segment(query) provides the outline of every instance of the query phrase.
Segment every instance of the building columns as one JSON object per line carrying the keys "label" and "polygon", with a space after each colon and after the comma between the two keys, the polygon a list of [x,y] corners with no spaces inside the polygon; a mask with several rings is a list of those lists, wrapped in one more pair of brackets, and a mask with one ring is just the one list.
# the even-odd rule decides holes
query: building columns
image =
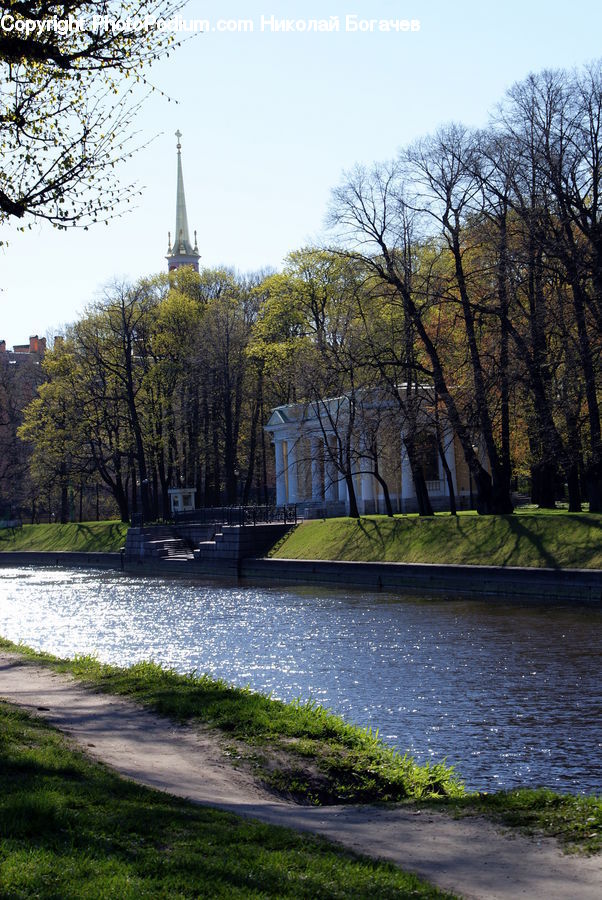
{"label": "building columns", "polygon": [[281,506],[286,504],[288,500],[287,496],[286,475],[284,461],[284,449],[282,440],[275,440],[276,486],[276,505]]}
{"label": "building columns", "polygon": [[298,482],[297,459],[297,449],[295,440],[287,439],[288,475],[288,502],[293,504],[298,502]]}
{"label": "building columns", "polygon": [[312,501],[318,501],[323,500],[322,473],[322,456],[323,452],[322,441],[318,438],[312,437],[310,446],[311,464],[311,485]]}
{"label": "building columns", "polygon": [[401,448],[401,477],[402,483],[401,487],[402,491],[402,512],[408,511],[409,501],[415,498],[415,493],[413,479],[408,455],[402,435]]}
{"label": "building columns", "polygon": [[337,467],[333,461],[333,457],[336,453],[336,439],[333,435],[328,438],[328,447],[325,451],[325,499],[328,501],[336,501],[339,497],[339,475]]}

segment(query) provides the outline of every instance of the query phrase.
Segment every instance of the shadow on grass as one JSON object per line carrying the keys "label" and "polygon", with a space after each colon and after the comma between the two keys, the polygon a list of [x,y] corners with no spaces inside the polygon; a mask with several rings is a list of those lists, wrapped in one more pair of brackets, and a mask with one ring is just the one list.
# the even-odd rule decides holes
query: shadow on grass
{"label": "shadow on grass", "polygon": [[[141,896],[164,897],[371,897],[436,897],[445,895],[390,865],[362,859],[317,838],[243,819],[229,813],[197,806],[124,780],[69,748],[55,731],[19,711],[0,704],[0,790],[1,896],[137,898]],[[78,770],[80,778],[66,777],[61,768]],[[28,767],[17,765],[21,756],[27,757]]]}
{"label": "shadow on grass", "polygon": [[521,788],[490,793],[478,793],[462,797],[428,801],[419,805],[463,815],[484,815],[509,827],[519,827],[531,833],[545,833],[554,837],[561,843],[585,853],[599,853],[602,848],[602,798],[594,796],[559,794],[547,788]]}
{"label": "shadow on grass", "polygon": [[386,543],[383,536],[383,530],[378,522],[374,520],[359,519],[358,524],[360,529],[365,536],[371,551],[377,554],[377,557],[384,559],[386,555]]}
{"label": "shadow on grass", "polygon": [[[596,547],[602,539],[602,522],[582,515],[570,514],[562,518],[563,526],[566,530],[566,522],[570,523],[572,527],[570,534],[571,543],[570,550],[570,567],[579,568],[581,564],[591,567],[592,549]],[[526,517],[509,516],[504,517],[518,544],[523,541],[533,546],[545,566],[558,570],[567,566],[566,556],[560,560],[554,553],[554,533],[550,532],[544,541],[541,532],[541,523],[546,521],[542,516],[534,517],[531,528],[526,522]],[[590,528],[601,533],[598,539],[592,539],[589,533]],[[559,544],[558,550],[566,551],[566,547]],[[580,548],[579,544],[579,538],[583,534],[583,541]]]}
{"label": "shadow on grass", "polygon": [[96,552],[106,550],[110,550],[122,543],[124,539],[120,525],[116,523],[74,523],[73,548],[86,552]]}
{"label": "shadow on grass", "polygon": [[[455,524],[455,530],[462,540],[462,563],[470,565],[493,565],[505,567],[516,561],[520,543],[517,535],[512,543],[509,540],[509,535],[503,525],[508,517],[487,517],[483,519],[463,518],[457,517]],[[489,533],[482,531],[489,525]]]}
{"label": "shadow on grass", "polygon": [[552,554],[542,539],[541,535],[525,526],[524,520],[514,516],[508,516],[504,518],[508,523],[510,530],[515,536],[517,548],[523,540],[534,547],[539,557],[546,567],[559,570],[561,565],[557,558]]}

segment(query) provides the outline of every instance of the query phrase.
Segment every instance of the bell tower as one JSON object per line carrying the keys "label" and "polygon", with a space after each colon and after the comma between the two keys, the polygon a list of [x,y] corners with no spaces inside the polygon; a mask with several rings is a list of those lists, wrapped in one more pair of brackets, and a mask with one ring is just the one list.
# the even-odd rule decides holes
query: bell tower
{"label": "bell tower", "polygon": [[191,265],[195,271],[199,272],[199,255],[195,230],[194,235],[194,246],[190,243],[189,235],[181,156],[181,145],[180,140],[183,134],[178,130],[175,134],[177,141],[177,185],[176,208],[176,225],[173,243],[171,237],[171,233],[168,234],[168,250],[167,255],[168,271],[172,271],[182,266]]}

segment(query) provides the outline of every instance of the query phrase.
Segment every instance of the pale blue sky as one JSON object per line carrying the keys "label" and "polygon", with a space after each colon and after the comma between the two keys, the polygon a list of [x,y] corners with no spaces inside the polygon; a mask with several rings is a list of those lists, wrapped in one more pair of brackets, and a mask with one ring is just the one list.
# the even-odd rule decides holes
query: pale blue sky
{"label": "pale blue sky", "polygon": [[[183,161],[190,229],[197,229],[202,265],[213,266],[224,263],[244,271],[279,265],[288,252],[319,236],[332,187],[339,182],[342,170],[356,163],[390,158],[402,146],[451,119],[479,127],[511,83],[545,67],[574,67],[602,55],[602,5],[596,0],[567,3],[550,0],[506,0],[497,4],[473,0],[356,0],[324,2],[191,2],[183,15],[207,20],[250,18],[255,25],[253,34],[202,34],[155,67],[152,80],[180,103],[152,98],[137,122],[143,138],[158,137],[125,170],[122,178],[136,178],[144,190],[137,208],[111,224],[84,231],[58,232],[43,224],[22,235],[9,224],[0,233],[9,246],[0,250],[0,336],[11,346],[73,320],[104,284],[116,277],[135,278],[164,270],[168,231],[175,227],[175,130],[182,130]],[[340,33],[260,33],[261,15],[308,20],[337,14],[344,24]],[[347,14],[367,18],[415,18],[421,21],[420,33],[345,33],[344,21]]]}

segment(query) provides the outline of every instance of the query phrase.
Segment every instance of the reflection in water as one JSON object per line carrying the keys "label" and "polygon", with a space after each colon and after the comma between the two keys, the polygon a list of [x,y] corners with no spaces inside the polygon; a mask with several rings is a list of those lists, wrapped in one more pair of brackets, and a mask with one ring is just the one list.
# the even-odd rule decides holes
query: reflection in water
{"label": "reflection in water", "polygon": [[147,658],[182,672],[205,672],[285,699],[312,698],[357,723],[380,729],[381,738],[422,760],[448,758],[471,788],[487,790],[524,784],[599,793],[602,785],[601,612],[590,609],[519,607],[495,602],[425,600],[328,590],[240,587],[121,576],[115,573],[0,568],[0,635],[59,655],[94,654],[104,661],[125,665]]}

